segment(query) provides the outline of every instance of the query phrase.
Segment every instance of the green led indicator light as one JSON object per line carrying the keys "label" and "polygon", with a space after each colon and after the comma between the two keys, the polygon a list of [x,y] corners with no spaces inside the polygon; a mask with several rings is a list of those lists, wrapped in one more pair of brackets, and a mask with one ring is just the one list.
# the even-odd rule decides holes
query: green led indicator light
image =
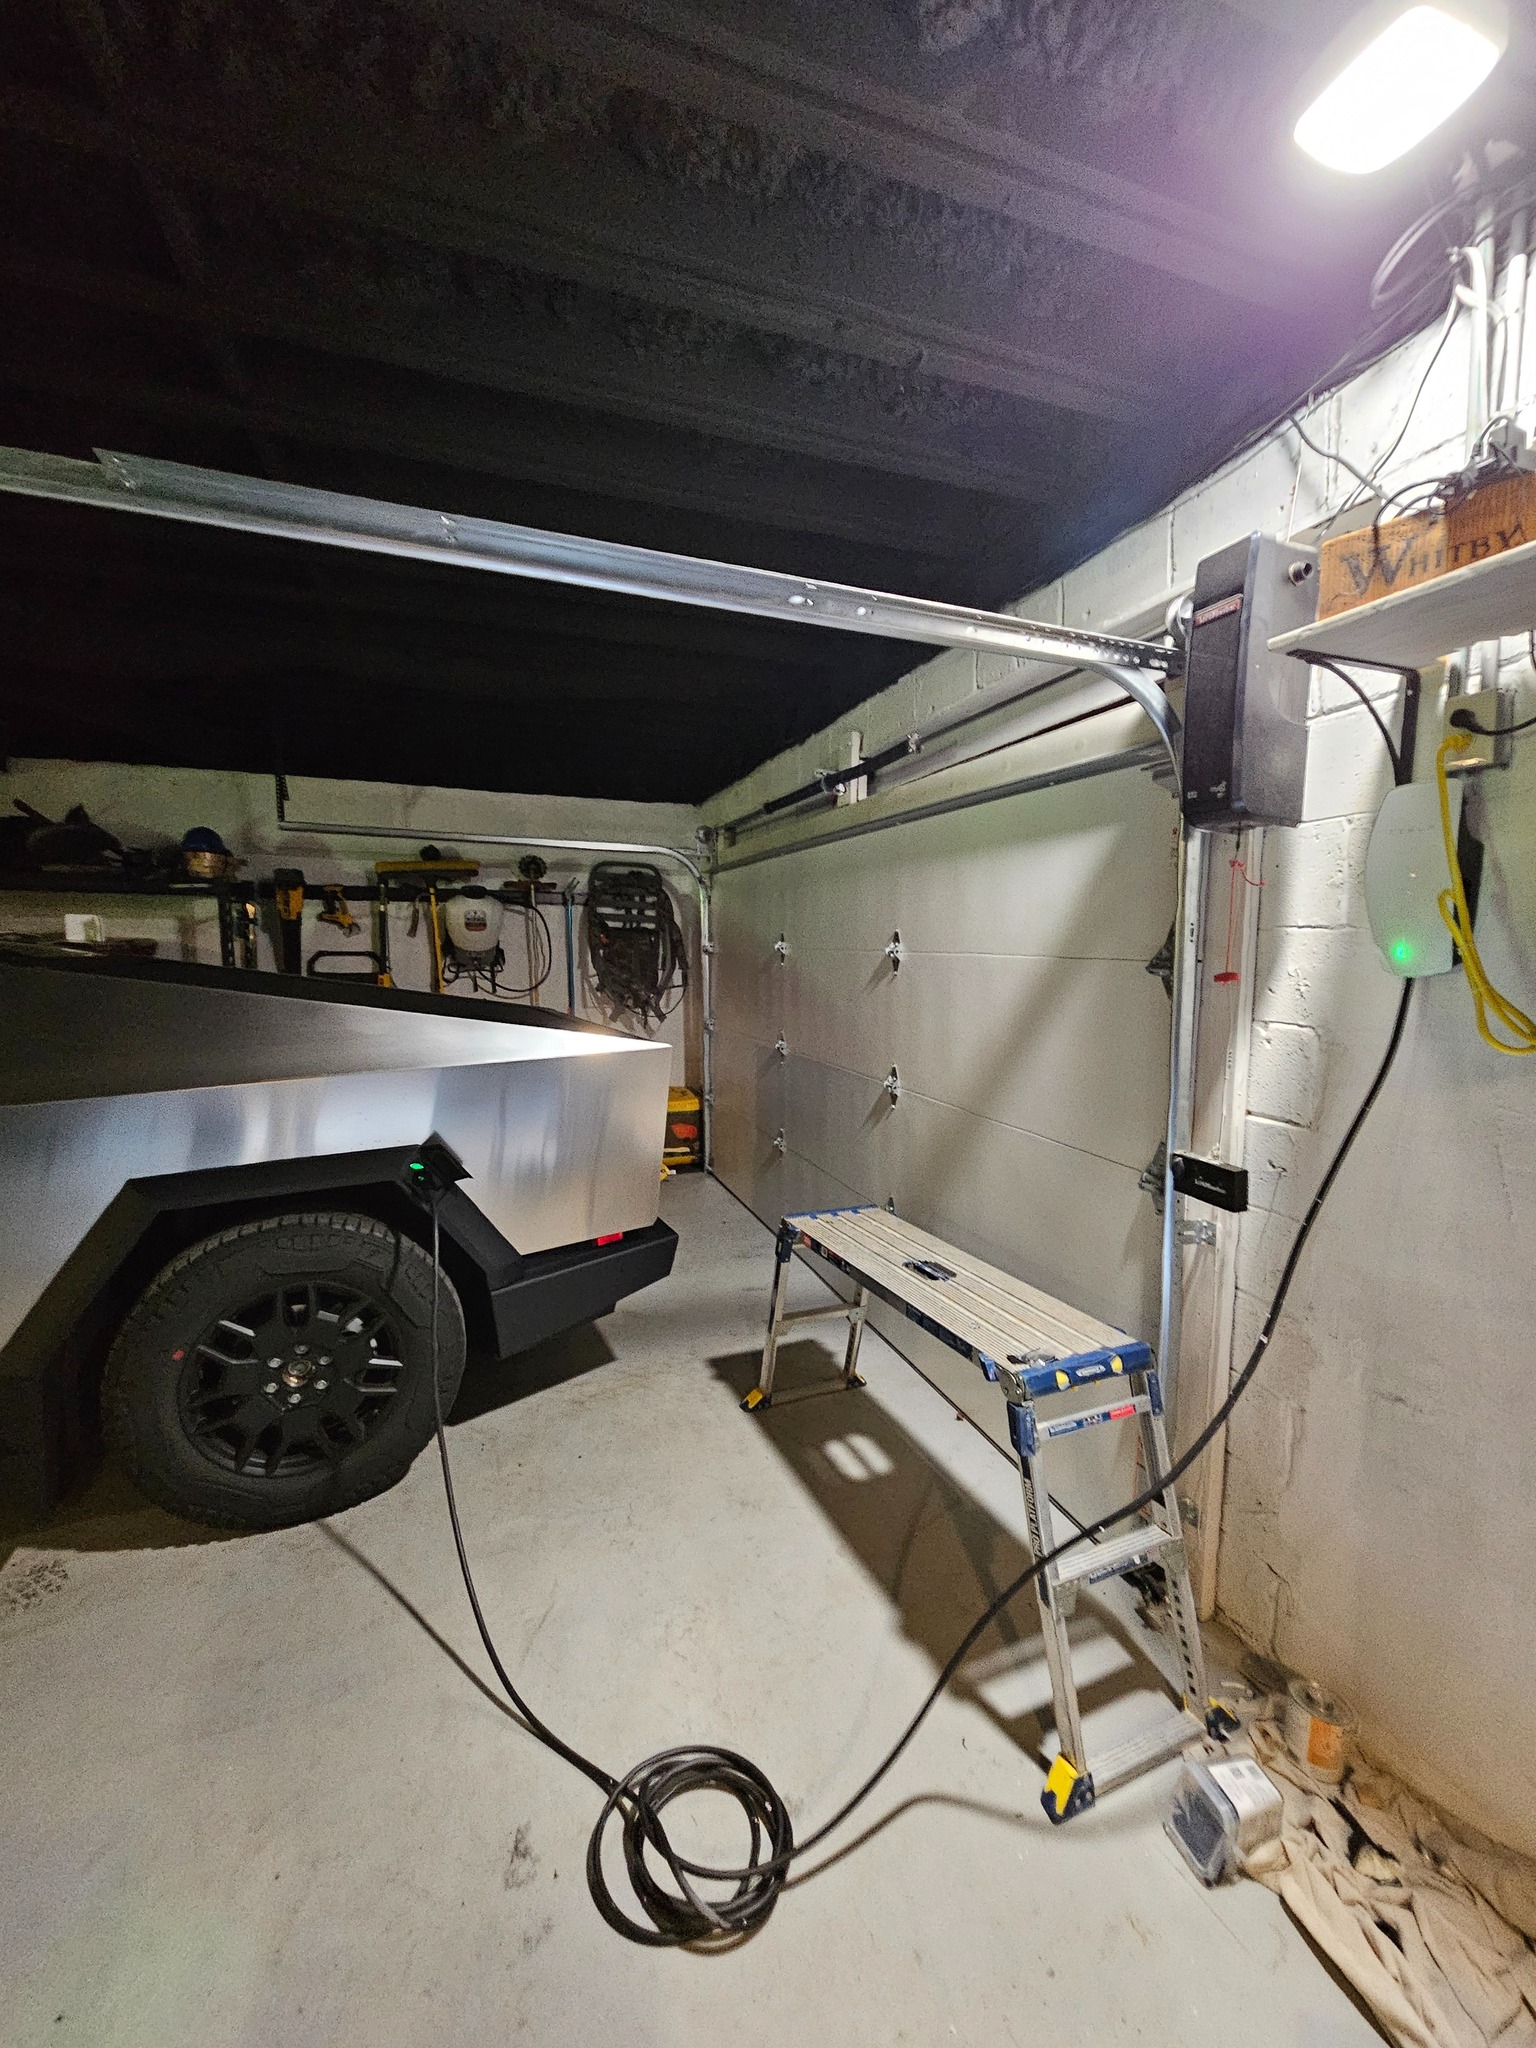
{"label": "green led indicator light", "polygon": [[1412,944],[1405,939],[1400,939],[1393,943],[1390,949],[1390,956],[1394,963],[1402,965],[1410,963],[1414,957]]}
{"label": "green led indicator light", "polygon": [[413,1161],[409,1163],[409,1170],[416,1173],[423,1173],[426,1169],[424,1162],[418,1161]]}

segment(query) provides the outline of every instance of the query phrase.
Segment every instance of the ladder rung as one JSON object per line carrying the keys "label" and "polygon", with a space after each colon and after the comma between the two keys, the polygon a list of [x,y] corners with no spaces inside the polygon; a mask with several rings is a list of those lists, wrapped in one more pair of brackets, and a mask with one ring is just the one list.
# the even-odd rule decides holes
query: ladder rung
{"label": "ladder rung", "polygon": [[1120,1574],[1180,1540],[1173,1532],[1153,1524],[1144,1524],[1119,1536],[1100,1542],[1082,1545],[1049,1569],[1056,1583],[1093,1582]]}
{"label": "ladder rung", "polygon": [[1158,1723],[1153,1727],[1105,1752],[1101,1758],[1090,1760],[1089,1768],[1096,1798],[1154,1765],[1177,1754],[1192,1742],[1205,1736],[1204,1726],[1194,1714],[1184,1709],[1173,1721]]}

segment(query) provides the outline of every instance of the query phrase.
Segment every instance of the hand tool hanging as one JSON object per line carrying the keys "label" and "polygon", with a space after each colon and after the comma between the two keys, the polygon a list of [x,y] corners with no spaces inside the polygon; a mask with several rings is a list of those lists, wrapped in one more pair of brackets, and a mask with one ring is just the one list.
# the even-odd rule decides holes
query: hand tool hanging
{"label": "hand tool hanging", "polygon": [[[552,947],[548,942],[548,928],[538,910],[537,898],[539,885],[548,872],[548,865],[538,854],[528,853],[518,861],[518,872],[527,887],[527,914],[525,922],[525,936],[527,952],[528,1000],[537,1006],[540,990],[552,964]],[[541,960],[538,926],[542,926],[545,949],[551,957],[547,963]]]}
{"label": "hand tool hanging", "polygon": [[274,870],[273,882],[279,939],[279,964],[282,972],[298,975],[302,973],[302,920],[305,891],[303,872],[296,868],[283,867]]}
{"label": "hand tool hanging", "polygon": [[394,988],[391,961],[389,919],[389,895],[387,886],[381,876],[377,883],[374,907],[374,953],[378,963],[378,986],[386,988]]}
{"label": "hand tool hanging", "polygon": [[636,1030],[659,1025],[683,1000],[689,981],[686,943],[662,875],[652,863],[596,862],[588,876],[584,924],[593,981],[600,1005],[613,1023],[626,1018]]}
{"label": "hand tool hanging", "polygon": [[425,885],[423,891],[413,899],[408,935],[414,937],[419,927],[421,908],[427,907],[433,993],[442,994],[445,990],[443,940],[438,893],[440,883],[461,884],[471,881],[480,872],[476,862],[443,855],[436,846],[424,846],[416,860],[382,861],[374,865],[380,892],[380,941],[377,949],[382,962],[381,980],[390,973],[388,940],[384,928],[387,917],[386,894],[390,887],[412,881]]}
{"label": "hand tool hanging", "polygon": [[338,884],[322,885],[324,907],[319,914],[319,922],[332,925],[349,936],[358,929],[358,921],[350,911],[344,887]]}

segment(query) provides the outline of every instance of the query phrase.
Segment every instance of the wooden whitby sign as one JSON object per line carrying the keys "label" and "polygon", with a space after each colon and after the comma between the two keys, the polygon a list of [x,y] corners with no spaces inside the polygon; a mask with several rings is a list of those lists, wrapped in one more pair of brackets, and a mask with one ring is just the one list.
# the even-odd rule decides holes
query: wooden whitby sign
{"label": "wooden whitby sign", "polygon": [[1336,537],[1323,544],[1319,567],[1319,619],[1331,617],[1420,584],[1536,539],[1536,472],[1523,472],[1478,486],[1444,508],[1417,513]]}

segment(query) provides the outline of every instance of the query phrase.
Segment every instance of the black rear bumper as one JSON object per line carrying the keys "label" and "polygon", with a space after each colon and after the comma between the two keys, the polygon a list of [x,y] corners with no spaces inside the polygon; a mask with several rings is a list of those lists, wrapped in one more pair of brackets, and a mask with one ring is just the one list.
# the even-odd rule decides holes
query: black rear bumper
{"label": "black rear bumper", "polygon": [[518,1353],[567,1328],[609,1312],[621,1298],[667,1276],[671,1270],[677,1246],[677,1233],[663,1221],[630,1233],[608,1245],[587,1243],[523,1257],[517,1279],[490,1292],[497,1349],[503,1358]]}

